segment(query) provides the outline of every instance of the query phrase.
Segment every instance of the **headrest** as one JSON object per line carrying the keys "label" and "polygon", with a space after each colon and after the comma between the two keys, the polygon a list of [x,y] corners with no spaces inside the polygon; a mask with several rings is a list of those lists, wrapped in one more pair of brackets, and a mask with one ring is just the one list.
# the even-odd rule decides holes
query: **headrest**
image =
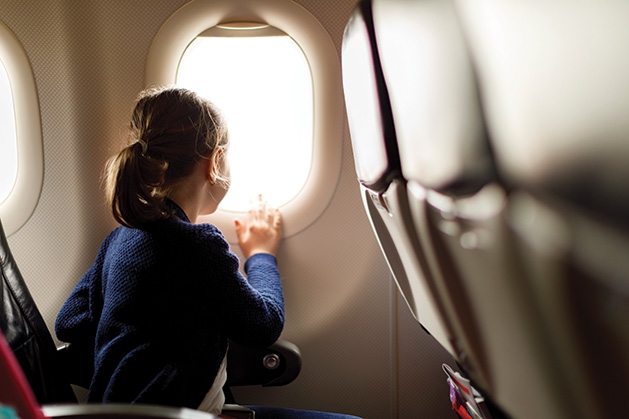
{"label": "headrest", "polygon": [[375,39],[370,1],[362,1],[354,11],[346,27],[343,39],[342,58],[343,83],[350,131],[356,169],[359,181],[368,188],[380,192],[385,189],[392,178],[399,176],[399,159],[388,95],[381,69],[377,43]]}
{"label": "headrest", "polygon": [[424,186],[445,193],[465,194],[475,192],[493,179],[494,169],[485,130],[474,69],[469,57],[453,1],[431,1],[373,0],[374,27],[387,88],[389,93],[399,148],[403,176]]}

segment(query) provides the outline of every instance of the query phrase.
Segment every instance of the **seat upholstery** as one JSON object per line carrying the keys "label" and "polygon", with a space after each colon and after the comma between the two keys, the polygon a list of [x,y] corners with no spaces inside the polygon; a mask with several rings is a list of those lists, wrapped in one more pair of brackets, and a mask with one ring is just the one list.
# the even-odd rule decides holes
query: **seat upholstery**
{"label": "seat upholstery", "polygon": [[9,345],[14,352],[40,404],[76,401],[73,391],[63,372],[54,342],[40,313],[36,306],[10,250],[1,222],[0,223],[0,267],[2,278],[1,297],[2,303],[0,319],[0,327]]}
{"label": "seat upholstery", "polygon": [[[0,378],[0,399],[3,404],[3,409],[8,407],[14,410],[15,416],[24,419],[44,419],[38,404],[22,371],[11,349],[7,343],[2,333],[0,331]],[[3,417],[10,417],[9,414]]]}

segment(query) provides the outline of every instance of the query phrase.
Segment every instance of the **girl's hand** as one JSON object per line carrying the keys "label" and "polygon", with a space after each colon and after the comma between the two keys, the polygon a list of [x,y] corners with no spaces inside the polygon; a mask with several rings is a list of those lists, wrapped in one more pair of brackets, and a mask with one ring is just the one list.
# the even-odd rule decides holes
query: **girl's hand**
{"label": "girl's hand", "polygon": [[248,258],[254,254],[259,253],[268,253],[276,256],[281,237],[281,215],[279,209],[272,209],[267,207],[267,203],[263,200],[260,194],[257,201],[249,210],[245,221],[236,218],[234,222],[239,245],[245,257]]}

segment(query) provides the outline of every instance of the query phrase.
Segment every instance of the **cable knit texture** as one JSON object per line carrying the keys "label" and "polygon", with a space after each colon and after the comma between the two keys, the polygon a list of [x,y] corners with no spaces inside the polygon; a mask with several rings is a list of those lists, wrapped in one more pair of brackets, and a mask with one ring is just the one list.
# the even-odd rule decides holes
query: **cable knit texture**
{"label": "cable knit texture", "polygon": [[155,223],[148,231],[119,227],[104,240],[95,262],[80,281],[58,314],[55,329],[58,339],[94,351],[94,374],[87,397],[89,402],[124,402],[147,403],[196,408],[210,388],[231,340],[247,345],[268,345],[277,340],[283,328],[284,312],[282,289],[275,257],[269,254],[252,255],[244,266],[248,281],[239,271],[239,262],[219,230],[211,224],[191,224],[183,211],[175,206],[175,217]]}

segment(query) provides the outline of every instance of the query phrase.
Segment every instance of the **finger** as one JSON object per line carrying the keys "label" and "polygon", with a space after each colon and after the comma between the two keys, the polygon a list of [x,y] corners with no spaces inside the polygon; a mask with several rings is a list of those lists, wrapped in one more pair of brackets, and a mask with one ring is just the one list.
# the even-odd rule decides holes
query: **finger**
{"label": "finger", "polygon": [[[265,220],[267,212],[267,205],[266,201],[259,201],[258,203],[257,210],[256,214],[258,218],[258,220]],[[260,197],[261,199],[261,194]]]}
{"label": "finger", "polygon": [[239,243],[244,236],[246,234],[244,230],[242,221],[239,219],[234,219],[234,227],[236,235],[237,238]]}
{"label": "finger", "polygon": [[251,203],[251,205],[247,212],[247,224],[249,224],[249,225],[255,221],[256,217],[257,208],[256,208],[255,204]]}
{"label": "finger", "polygon": [[256,222],[257,221],[266,221],[266,215],[267,211],[266,206],[266,202],[264,201],[258,201],[255,207],[254,213]]}
{"label": "finger", "polygon": [[266,213],[266,220],[264,220],[268,223],[266,224],[273,225],[274,218],[276,209],[272,207],[268,207]]}
{"label": "finger", "polygon": [[273,219],[272,224],[275,229],[279,229],[281,225],[281,211],[280,213],[279,209],[275,209],[273,215]]}

